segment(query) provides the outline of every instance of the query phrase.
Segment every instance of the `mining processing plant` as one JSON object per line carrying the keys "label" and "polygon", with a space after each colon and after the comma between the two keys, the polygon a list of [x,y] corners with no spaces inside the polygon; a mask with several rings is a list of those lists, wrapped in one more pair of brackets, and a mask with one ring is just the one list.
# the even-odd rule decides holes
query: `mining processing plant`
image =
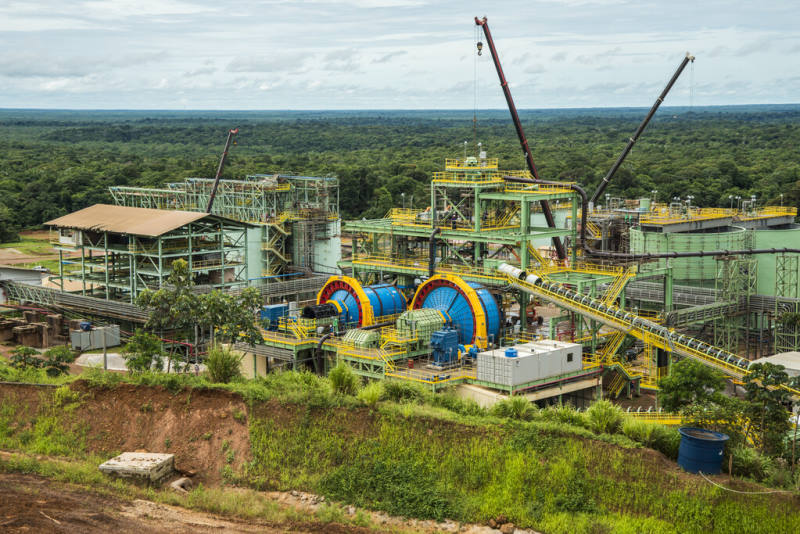
{"label": "mining processing plant", "polygon": [[393,208],[381,219],[340,222],[337,178],[264,173],[239,180],[219,179],[234,130],[230,131],[216,178],[192,178],[160,188],[111,187],[112,205],[96,205],[48,222],[62,259],[55,289],[5,282],[6,293],[20,304],[33,304],[65,313],[117,322],[130,329],[145,322],[148,313],[135,304],[142,289],[163,287],[175,259],[186,259],[199,290],[239,291],[248,285],[260,288],[264,301],[259,314],[264,339],[256,345],[239,344],[246,376],[259,376],[277,367],[310,368],[321,374],[344,362],[365,378],[414,381],[436,390],[452,386],[485,405],[510,394],[540,402],[573,401],[576,405],[603,395],[615,397],[656,389],[676,358],[690,358],[721,371],[737,384],[755,359],[800,349],[800,250],[781,247],[800,242],[796,208],[760,205],[754,197],[726,208],[698,208],[687,198],[659,204],[655,198],[619,199],[602,193],[685,66],[695,59],[688,54],[592,198],[576,183],[546,181],[539,178],[485,19],[475,19],[486,37],[528,168],[509,172],[477,146],[475,154],[445,161],[443,171],[432,174],[429,205],[425,209]]}

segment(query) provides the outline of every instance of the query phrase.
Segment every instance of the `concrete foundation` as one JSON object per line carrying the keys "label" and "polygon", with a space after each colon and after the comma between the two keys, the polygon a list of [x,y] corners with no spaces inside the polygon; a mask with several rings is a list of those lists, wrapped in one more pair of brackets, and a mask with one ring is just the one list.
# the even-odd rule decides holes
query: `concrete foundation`
{"label": "concrete foundation", "polygon": [[13,340],[15,336],[14,332],[14,328],[25,325],[25,323],[18,319],[10,319],[6,320],[0,321],[0,342],[5,341],[9,341]]}
{"label": "concrete foundation", "polygon": [[13,334],[15,341],[19,344],[36,348],[41,348],[41,336],[38,328],[34,325],[25,325],[23,326],[17,326],[13,328]]}
{"label": "concrete foundation", "polygon": [[143,482],[155,484],[162,482],[174,473],[174,455],[161,453],[146,453],[126,452],[105,462],[99,466],[100,471],[107,474],[121,477],[134,479]]}

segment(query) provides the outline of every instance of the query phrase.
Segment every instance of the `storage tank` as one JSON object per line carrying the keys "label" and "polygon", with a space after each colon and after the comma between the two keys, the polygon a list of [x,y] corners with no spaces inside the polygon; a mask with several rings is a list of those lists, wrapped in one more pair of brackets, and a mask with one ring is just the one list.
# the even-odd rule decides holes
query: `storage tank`
{"label": "storage tank", "polygon": [[[795,247],[800,241],[800,224],[791,224],[776,227],[754,230],[754,247],[759,249],[766,248],[776,248]],[[757,274],[757,293],[774,296],[776,289],[776,280],[777,254],[757,254],[756,258],[758,267]]]}
{"label": "storage tank", "polygon": [[727,435],[705,429],[687,427],[679,428],[681,439],[679,449],[678,464],[686,471],[692,473],[719,474],[725,445],[729,439]]}
{"label": "storage tank", "polygon": [[411,309],[434,309],[440,311],[447,321],[458,331],[460,345],[476,345],[482,348],[499,342],[501,318],[500,310],[494,298],[488,290],[479,284],[467,282],[455,275],[440,274],[429,278],[418,287],[411,304]]}
{"label": "storage tank", "polygon": [[406,299],[395,286],[387,284],[380,284],[368,286],[362,286],[360,282],[352,277],[342,276],[330,277],[317,295],[317,304],[333,306],[338,314],[340,320],[345,324],[361,327],[378,323],[384,317],[402,313],[406,308]]}
{"label": "storage tank", "polygon": [[[662,232],[644,231],[640,228],[630,228],[630,247],[631,253],[689,252],[719,250],[737,250],[749,248],[748,233],[744,228],[734,226],[718,227],[705,232]],[[717,277],[718,263],[714,257],[695,257],[693,258],[673,258],[668,261],[672,267],[675,283],[713,288]],[[667,260],[663,259],[657,261],[661,268],[665,267]]]}

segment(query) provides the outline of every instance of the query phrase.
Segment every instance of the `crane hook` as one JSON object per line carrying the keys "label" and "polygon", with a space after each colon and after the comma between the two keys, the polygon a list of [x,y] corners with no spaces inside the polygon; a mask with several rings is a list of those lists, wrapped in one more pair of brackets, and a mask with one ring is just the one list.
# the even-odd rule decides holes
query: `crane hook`
{"label": "crane hook", "polygon": [[483,43],[480,41],[477,42],[477,43],[477,53],[480,57],[482,54]]}

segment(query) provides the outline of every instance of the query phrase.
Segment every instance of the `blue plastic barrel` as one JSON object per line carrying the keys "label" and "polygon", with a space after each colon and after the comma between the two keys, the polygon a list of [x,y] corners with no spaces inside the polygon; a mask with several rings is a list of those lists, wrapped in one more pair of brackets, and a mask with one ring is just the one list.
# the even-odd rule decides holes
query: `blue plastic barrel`
{"label": "blue plastic barrel", "polygon": [[686,471],[691,473],[716,474],[720,473],[724,448],[726,443],[730,439],[728,435],[704,429],[688,427],[678,429],[682,437],[681,438],[678,460],[678,465]]}
{"label": "blue plastic barrel", "polygon": [[518,355],[518,350],[515,348],[507,348],[505,351],[505,356],[510,358],[517,357]]}

